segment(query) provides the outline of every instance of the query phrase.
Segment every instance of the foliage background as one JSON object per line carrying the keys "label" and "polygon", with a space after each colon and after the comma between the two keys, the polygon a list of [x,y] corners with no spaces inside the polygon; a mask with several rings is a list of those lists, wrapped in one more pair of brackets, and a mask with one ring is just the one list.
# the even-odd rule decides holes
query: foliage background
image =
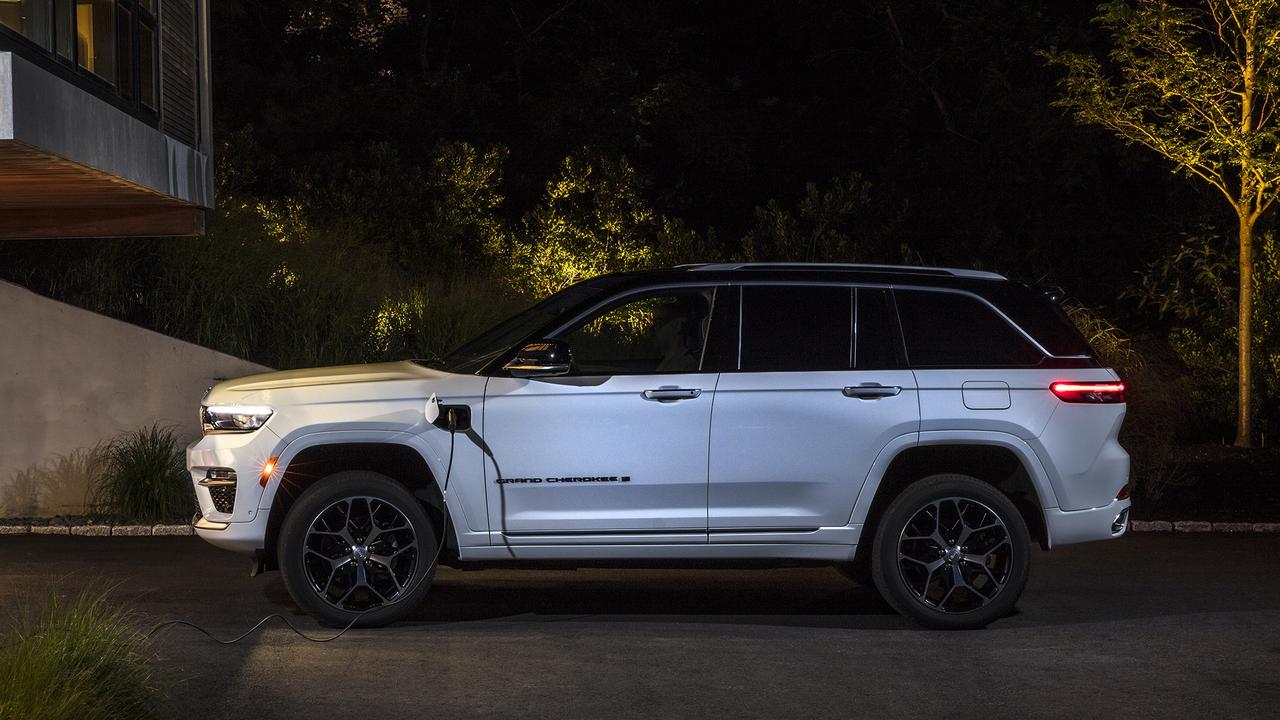
{"label": "foliage background", "polygon": [[[836,260],[960,265],[1063,287],[1096,320],[1119,332],[1138,359],[1125,372],[1157,411],[1146,413],[1147,432],[1182,441],[1217,441],[1231,417],[1221,403],[1233,365],[1232,219],[1206,190],[1170,172],[1166,165],[1051,106],[1060,74],[1038,55],[1046,48],[1101,49],[1093,4],[1027,0],[957,3],[944,0],[802,0],[795,3],[570,1],[470,2],[464,0],[224,0],[212,5],[217,203],[205,238],[16,242],[0,244],[0,274],[61,299],[269,365],[287,367],[437,354],[515,307],[593,273],[695,260]],[[1262,430],[1275,434],[1280,388],[1275,243],[1269,239],[1258,272]]]}

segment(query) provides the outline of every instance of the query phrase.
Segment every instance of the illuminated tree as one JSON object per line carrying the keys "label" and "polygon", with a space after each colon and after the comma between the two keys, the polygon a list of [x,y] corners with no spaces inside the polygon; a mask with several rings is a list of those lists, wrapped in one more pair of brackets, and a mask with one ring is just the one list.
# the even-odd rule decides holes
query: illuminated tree
{"label": "illuminated tree", "polygon": [[1275,115],[1280,87],[1280,0],[1204,0],[1194,7],[1157,0],[1119,0],[1101,5],[1095,22],[1107,30],[1113,42],[1104,62],[1088,54],[1052,52],[1046,56],[1068,73],[1061,83],[1064,97],[1055,104],[1072,109],[1078,122],[1103,126],[1126,142],[1149,148],[1173,163],[1175,170],[1214,189],[1225,197],[1238,219],[1238,387],[1236,447],[1251,447],[1253,439],[1252,275],[1255,225],[1280,194],[1280,142]]}
{"label": "illuminated tree", "polygon": [[694,234],[680,222],[657,213],[643,195],[644,183],[626,158],[586,158],[581,155],[565,157],[556,175],[547,184],[542,202],[525,216],[514,236],[490,245],[490,253],[508,265],[508,277],[517,290],[540,298],[581,280],[606,273],[638,269],[668,263],[685,255],[694,242]]}
{"label": "illuminated tree", "polygon": [[793,211],[775,199],[754,210],[754,222],[743,238],[742,257],[748,261],[857,262],[882,262],[893,257],[888,253],[888,239],[893,236],[893,211],[873,205],[870,183],[857,173],[851,173],[845,177],[834,178],[828,186],[806,183],[804,194],[797,201]]}

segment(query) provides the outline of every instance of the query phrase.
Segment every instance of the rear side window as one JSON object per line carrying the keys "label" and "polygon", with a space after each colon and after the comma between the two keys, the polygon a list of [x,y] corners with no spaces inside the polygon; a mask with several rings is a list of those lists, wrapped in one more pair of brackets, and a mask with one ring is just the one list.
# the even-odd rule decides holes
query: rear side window
{"label": "rear side window", "polygon": [[744,371],[803,371],[848,370],[852,363],[853,291],[850,287],[761,285],[742,287],[742,324],[740,369]]}
{"label": "rear side window", "polygon": [[986,297],[1011,319],[1034,338],[1052,354],[1062,356],[1092,356],[1093,352],[1087,342],[1060,306],[1046,297],[1043,292],[1013,283],[1008,283],[991,289]]}
{"label": "rear side window", "polygon": [[999,367],[1036,365],[1044,358],[1039,350],[986,304],[968,295],[946,292],[895,290],[894,294],[902,327],[908,362],[914,367]]}

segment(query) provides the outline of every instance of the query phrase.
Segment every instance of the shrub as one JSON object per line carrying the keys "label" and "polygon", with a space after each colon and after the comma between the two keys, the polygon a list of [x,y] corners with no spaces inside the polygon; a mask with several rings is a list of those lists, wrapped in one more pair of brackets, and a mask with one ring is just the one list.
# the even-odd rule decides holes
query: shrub
{"label": "shrub", "polygon": [[189,473],[186,469],[183,454],[172,428],[153,426],[123,435],[110,443],[106,451],[106,461],[95,492],[95,502],[99,511],[112,516],[129,520],[156,522],[184,518],[195,508]]}
{"label": "shrub", "polygon": [[521,307],[521,300],[508,289],[481,278],[463,276],[451,280],[430,282],[412,289],[400,296],[386,298],[377,313],[373,331],[372,346],[376,353],[388,359],[421,358],[437,358],[511,315]]}
{"label": "shrub", "polygon": [[1131,482],[1136,493],[1148,498],[1157,498],[1176,485],[1180,477],[1172,460],[1172,448],[1187,423],[1187,409],[1184,402],[1186,384],[1179,373],[1152,348],[1140,345],[1098,311],[1076,304],[1067,304],[1064,309],[1105,365],[1116,370],[1126,382],[1127,415],[1120,434],[1120,442],[1132,456]]}
{"label": "shrub", "polygon": [[1145,361],[1135,348],[1128,335],[1098,311],[1086,307],[1077,303],[1065,303],[1063,309],[1076,327],[1087,340],[1092,348],[1108,366],[1116,370],[1124,378],[1138,373],[1145,367]]}
{"label": "shrub", "polygon": [[893,242],[895,226],[901,212],[872,195],[872,185],[856,172],[846,176],[833,178],[829,184],[808,183],[792,210],[775,199],[755,209],[752,224],[742,240],[742,258],[751,261],[855,262],[876,262],[895,261],[903,250]]}
{"label": "shrub", "polygon": [[10,632],[0,642],[0,719],[65,720],[129,720],[155,717],[155,703],[160,693],[146,639],[132,628],[130,615],[108,600],[107,595],[85,593],[66,604],[54,594],[41,611],[16,619]]}

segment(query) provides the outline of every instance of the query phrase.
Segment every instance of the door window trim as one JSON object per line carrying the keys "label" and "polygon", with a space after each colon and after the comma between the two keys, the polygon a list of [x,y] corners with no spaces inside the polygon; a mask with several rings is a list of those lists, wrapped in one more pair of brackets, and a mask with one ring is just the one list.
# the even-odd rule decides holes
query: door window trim
{"label": "door window trim", "polygon": [[[630,289],[624,292],[607,297],[545,333],[543,337],[550,339],[561,339],[563,334],[570,329],[577,329],[577,324],[593,315],[602,309],[609,309],[623,305],[631,298],[666,290],[683,291],[712,290],[712,302],[708,317],[714,321],[715,303],[720,290],[732,284],[725,282],[703,282],[701,283],[665,283]],[[703,339],[703,347],[699,359],[699,368],[695,371],[684,373],[659,372],[637,373],[612,373],[590,374],[571,373],[562,377],[584,377],[643,376],[689,374],[709,374],[721,372],[720,370],[706,370],[703,366],[705,361],[707,345],[710,338],[710,328]]]}

